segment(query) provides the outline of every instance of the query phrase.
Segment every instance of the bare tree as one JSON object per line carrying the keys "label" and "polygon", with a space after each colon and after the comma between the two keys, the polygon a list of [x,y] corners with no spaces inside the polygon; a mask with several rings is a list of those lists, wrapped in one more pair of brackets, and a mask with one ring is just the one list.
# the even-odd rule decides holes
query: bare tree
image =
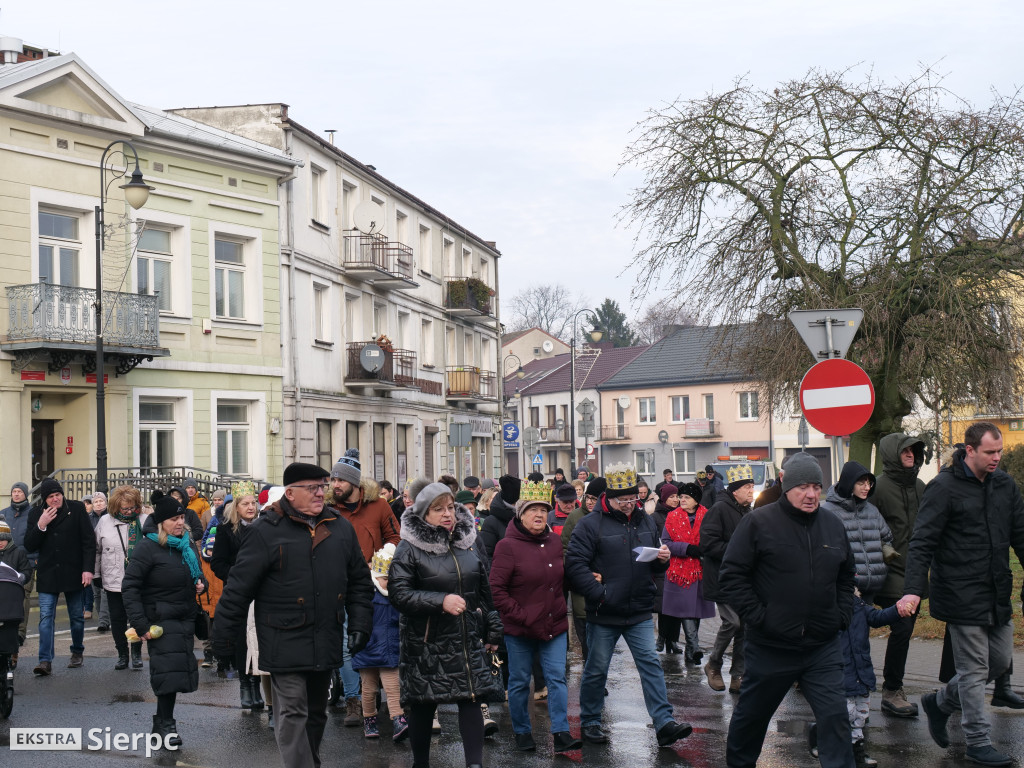
{"label": "bare tree", "polygon": [[632,265],[643,275],[636,295],[663,275],[697,308],[700,320],[755,321],[761,332],[744,354],[748,369],[775,402],[791,401],[801,376],[814,361],[785,317],[792,308],[862,307],[866,316],[848,356],[867,369],[877,392],[872,420],[852,439],[851,455],[866,464],[873,443],[882,435],[899,430],[916,394],[935,408],[974,402],[995,410],[1009,408],[1021,390],[1022,319],[1010,306],[1024,274],[1020,233],[1024,182],[1024,110],[1019,93],[1006,98],[994,93],[991,105],[978,110],[949,93],[931,70],[902,84],[886,85],[869,76],[855,83],[852,74],[811,71],[803,78],[763,92],[740,80],[727,92],[678,103],[647,117],[625,159],[647,175],[625,213],[645,239]]}
{"label": "bare tree", "polygon": [[683,304],[674,300],[657,303],[648,307],[644,312],[633,324],[638,344],[653,344],[664,337],[666,328],[673,326],[691,326],[695,324],[694,316]]}
{"label": "bare tree", "polygon": [[508,331],[515,332],[537,327],[568,343],[572,334],[571,325],[572,316],[590,303],[581,293],[573,296],[567,288],[560,284],[545,283],[532,285],[513,295],[509,303],[510,313],[507,323]]}

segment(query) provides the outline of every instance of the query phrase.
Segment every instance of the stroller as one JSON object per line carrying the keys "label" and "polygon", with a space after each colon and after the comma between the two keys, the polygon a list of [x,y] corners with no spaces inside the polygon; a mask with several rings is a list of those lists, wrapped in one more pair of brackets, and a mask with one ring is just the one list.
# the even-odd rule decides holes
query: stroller
{"label": "stroller", "polygon": [[7,718],[11,714],[14,699],[13,672],[10,668],[10,657],[19,652],[18,627],[24,616],[24,589],[21,583],[21,574],[5,564],[0,563],[0,718]]}

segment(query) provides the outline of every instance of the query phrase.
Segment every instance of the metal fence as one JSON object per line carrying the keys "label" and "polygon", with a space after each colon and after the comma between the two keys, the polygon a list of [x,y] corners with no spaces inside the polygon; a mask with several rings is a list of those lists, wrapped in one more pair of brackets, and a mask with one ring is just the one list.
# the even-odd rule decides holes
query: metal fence
{"label": "metal fence", "polygon": [[[184,466],[149,468],[133,467],[108,469],[108,486],[110,490],[120,485],[133,485],[141,491],[144,499],[148,500],[154,490],[165,492],[172,487],[182,487],[186,478],[193,478],[200,493],[208,499],[217,488],[228,490],[233,482],[254,479],[249,477],[216,473],[211,470]],[[64,495],[70,499],[80,499],[96,491],[95,467],[75,469],[58,469],[49,476],[59,482],[64,490]],[[34,497],[38,492],[39,483],[30,490],[29,495]],[[265,484],[260,480],[254,480],[258,488]]]}

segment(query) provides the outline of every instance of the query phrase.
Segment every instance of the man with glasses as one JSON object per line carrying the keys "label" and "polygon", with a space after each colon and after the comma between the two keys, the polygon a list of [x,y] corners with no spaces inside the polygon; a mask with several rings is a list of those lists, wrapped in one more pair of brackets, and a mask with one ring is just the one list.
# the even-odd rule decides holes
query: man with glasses
{"label": "man with glasses", "polygon": [[[573,590],[585,598],[589,652],[580,688],[580,716],[583,738],[593,743],[608,743],[608,736],[601,726],[605,685],[614,648],[619,638],[624,637],[639,675],[646,705],[655,727],[658,746],[664,747],[690,735],[693,727],[688,723],[674,721],[672,707],[668,700],[664,676],[655,648],[652,616],[656,593],[652,573],[667,571],[670,555],[668,547],[660,542],[661,532],[637,503],[639,497],[635,469],[626,463],[606,467],[607,488],[597,501],[595,513],[584,516],[572,531],[565,566]],[[633,552],[637,548],[645,548],[639,555]]]}
{"label": "man with glasses", "polygon": [[328,685],[332,670],[342,665],[342,629],[348,617],[348,646],[354,654],[366,646],[372,627],[372,586],[369,571],[352,524],[324,504],[327,472],[313,464],[293,463],[284,470],[284,496],[266,508],[262,516],[249,527],[218,605],[213,640],[217,658],[233,658],[235,639],[244,631],[250,603],[255,599],[255,616],[261,669],[271,674],[276,736],[284,766],[320,766],[319,750],[327,720]]}

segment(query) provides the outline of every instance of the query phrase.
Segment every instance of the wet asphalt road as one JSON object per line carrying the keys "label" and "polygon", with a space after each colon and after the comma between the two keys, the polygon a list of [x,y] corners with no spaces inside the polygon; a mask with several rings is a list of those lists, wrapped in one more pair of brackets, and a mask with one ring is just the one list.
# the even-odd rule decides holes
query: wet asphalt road
{"label": "wet asphalt road", "polygon": [[[15,710],[9,720],[0,722],[0,766],[120,766],[134,762],[226,768],[281,765],[272,731],[266,727],[266,715],[239,711],[237,680],[222,680],[209,670],[202,670],[199,692],[179,696],[176,716],[184,743],[181,750],[146,759],[143,751],[22,752],[9,750],[9,727],[57,727],[106,728],[127,733],[148,732],[155,706],[147,671],[113,671],[115,652],[110,634],[97,634],[92,620],[87,635],[86,665],[80,670],[66,670],[68,635],[58,635],[53,677],[33,678],[36,641],[30,637],[16,673]],[[556,756],[552,753],[544,703],[534,703],[531,708],[539,750],[531,755],[514,751],[510,724],[503,706],[491,706],[502,731],[485,748],[485,765],[493,767],[580,763],[596,766],[643,768],[666,765],[699,768],[724,765],[725,740],[735,696],[709,690],[701,670],[686,667],[679,656],[663,656],[670,701],[676,707],[676,717],[693,723],[694,735],[670,748],[658,749],[627,649],[621,641],[611,668],[605,718],[611,739],[610,745],[585,745],[581,751]],[[964,765],[962,736],[956,715],[949,721],[953,746],[945,751],[932,744],[923,719],[893,719],[881,713],[878,694],[874,694],[868,734],[869,752],[881,765],[908,768]],[[332,709],[323,747],[324,765],[356,765],[368,768],[406,768],[412,764],[408,744],[391,744],[389,723],[382,725],[381,741],[364,740],[360,728],[343,727],[344,709]],[[812,713],[797,690],[787,697],[772,723],[759,766],[809,768],[819,765],[806,751],[806,729]],[[934,687],[941,644],[933,641],[913,642],[906,686],[911,701]],[[992,709],[994,743],[1024,762],[1024,711]],[[434,739],[431,765],[459,767],[464,764],[453,710],[442,709],[440,716],[444,732]],[[571,654],[570,721],[574,733],[579,729],[578,685],[581,673],[579,655]],[[709,646],[718,622],[710,619],[701,626],[702,645]],[[873,657],[879,667],[885,641],[873,640]],[[1017,669],[1024,670],[1024,655],[1018,652]]]}

